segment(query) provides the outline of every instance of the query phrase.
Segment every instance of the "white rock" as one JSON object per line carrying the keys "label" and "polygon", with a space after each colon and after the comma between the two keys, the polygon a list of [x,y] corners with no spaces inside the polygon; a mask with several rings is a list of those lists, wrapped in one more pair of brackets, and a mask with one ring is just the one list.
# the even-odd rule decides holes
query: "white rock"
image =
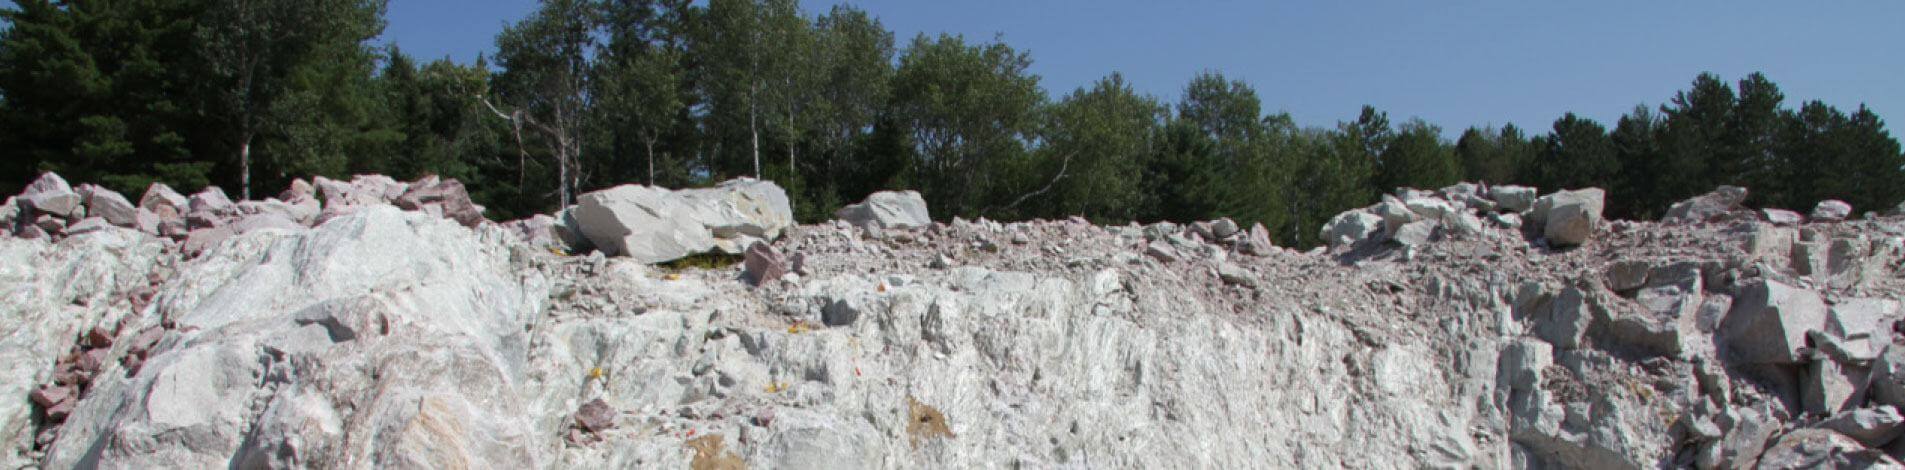
{"label": "white rock", "polygon": [[692,217],[707,228],[715,239],[715,247],[729,254],[741,254],[753,240],[773,240],[779,238],[783,230],[794,224],[792,211],[784,190],[772,182],[743,178],[723,182],[712,188],[686,189],[672,193],[683,200],[683,206]]}
{"label": "white rock", "polygon": [[1538,198],[1530,212],[1530,220],[1542,229],[1543,236],[1554,246],[1573,246],[1585,243],[1601,225],[1601,216],[1605,199],[1605,192],[1597,187],[1578,190],[1561,191]]}
{"label": "white rock", "polygon": [[688,207],[668,190],[637,185],[624,185],[581,195],[571,213],[582,233],[595,247],[612,256],[626,256],[645,263],[665,262],[713,249],[715,241],[710,231],[694,218]]}
{"label": "white rock", "polygon": [[1746,188],[1734,186],[1721,186],[1711,192],[1672,204],[1661,219],[1661,223],[1674,224],[1689,224],[1709,221],[1739,209],[1742,202],[1746,199],[1748,192]]}
{"label": "white rock", "polygon": [[1815,220],[1824,221],[1840,221],[1845,219],[1851,215],[1852,208],[1848,203],[1838,200],[1826,200],[1818,203],[1812,211],[1810,217]]}
{"label": "white rock", "polygon": [[1490,187],[1489,192],[1491,199],[1498,204],[1500,209],[1511,212],[1521,212],[1531,209],[1537,197],[1537,189],[1532,187],[1508,185]]}
{"label": "white rock", "polygon": [[209,186],[191,196],[188,201],[189,208],[188,212],[205,212],[222,214],[237,210],[234,204],[219,186]]}
{"label": "white rock", "polygon": [[926,203],[917,191],[884,191],[873,193],[864,201],[846,206],[835,212],[835,217],[860,227],[893,228],[914,228],[928,226],[932,223]]}
{"label": "white rock", "polygon": [[1353,210],[1341,213],[1330,220],[1322,229],[1321,235],[1331,248],[1361,244],[1381,236],[1384,222],[1382,217],[1372,213],[1361,210]]}
{"label": "white rock", "polygon": [[1805,220],[1804,216],[1796,212],[1788,210],[1772,208],[1761,209],[1763,217],[1769,222],[1776,225],[1785,226],[1793,226],[1803,224]]}

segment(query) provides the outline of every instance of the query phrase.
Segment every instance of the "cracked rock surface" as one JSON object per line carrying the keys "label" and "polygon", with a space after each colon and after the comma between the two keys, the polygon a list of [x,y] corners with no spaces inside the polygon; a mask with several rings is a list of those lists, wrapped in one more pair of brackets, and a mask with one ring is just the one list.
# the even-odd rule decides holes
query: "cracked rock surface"
{"label": "cracked rock surface", "polygon": [[[237,231],[188,253],[179,241],[115,224],[59,237],[0,237],[0,357],[12,365],[0,385],[0,464],[10,468],[306,468],[918,468],[923,467],[1572,468],[1898,466],[1905,346],[1893,345],[1905,280],[1905,218],[1773,223],[1754,210],[1727,204],[1673,224],[1598,220],[1597,189],[1538,202],[1533,188],[1469,186],[1397,195],[1393,204],[1346,216],[1334,249],[1291,251],[1231,222],[1101,226],[1077,220],[1012,223],[960,220],[919,224],[822,223],[765,232],[751,259],[654,265],[635,259],[549,249],[561,234],[380,203],[387,190],[313,221]],[[1532,228],[1501,222],[1541,206]]]}

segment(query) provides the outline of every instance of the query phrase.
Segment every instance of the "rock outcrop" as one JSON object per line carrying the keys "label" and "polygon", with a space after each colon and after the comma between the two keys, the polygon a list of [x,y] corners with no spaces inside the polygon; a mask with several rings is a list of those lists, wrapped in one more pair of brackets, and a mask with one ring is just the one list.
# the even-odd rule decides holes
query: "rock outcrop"
{"label": "rock outcrop", "polygon": [[[1086,221],[876,220],[858,216],[794,227],[777,186],[751,179],[682,192],[629,185],[586,194],[565,211],[501,224],[471,218],[447,180],[402,182],[372,176],[293,187],[272,200],[225,202],[205,190],[188,197],[157,185],[134,207],[186,232],[123,227],[103,212],[125,209],[96,187],[78,186],[79,202],[63,216],[20,201],[1,205],[0,356],[10,366],[0,387],[0,464],[10,468],[345,467],[670,468],[1131,467],[1580,468],[1897,466],[1905,448],[1905,348],[1895,333],[1905,292],[1905,218],[1775,224],[1737,206],[1677,224],[1599,220],[1600,190],[1550,193],[1465,183],[1433,191],[1404,190],[1339,217],[1338,247],[1302,252],[1272,246],[1266,229],[1226,220],[1101,226]],[[720,243],[744,243],[741,256],[656,265],[667,248],[687,254],[724,250]]]}

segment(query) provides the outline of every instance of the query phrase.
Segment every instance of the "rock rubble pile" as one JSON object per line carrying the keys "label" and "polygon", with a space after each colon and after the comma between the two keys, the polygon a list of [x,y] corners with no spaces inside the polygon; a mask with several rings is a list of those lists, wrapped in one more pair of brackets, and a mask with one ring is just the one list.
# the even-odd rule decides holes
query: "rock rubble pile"
{"label": "rock rubble pile", "polygon": [[[376,175],[298,183],[268,201],[232,201],[214,188],[188,196],[156,184],[135,203],[113,192],[47,175],[0,209],[0,359],[10,365],[0,386],[0,466],[19,467],[845,468],[986,467],[1728,468],[1897,467],[1905,452],[1905,341],[1897,333],[1905,287],[1905,216],[1865,215],[1826,202],[1808,213],[1746,207],[1747,189],[1726,187],[1672,206],[1661,223],[1603,219],[1607,193],[1595,188],[1539,193],[1535,188],[1462,184],[1436,190],[1400,190],[1321,227],[1330,245],[1306,253],[1276,246],[1265,229],[1228,220],[1099,226],[1081,219],[1008,223],[982,219],[935,222],[916,192],[880,193],[838,211],[833,222],[796,226],[778,185],[747,179],[689,191],[626,185],[583,195],[564,212],[491,223],[456,181],[429,178],[407,183]],[[657,264],[709,252],[737,255],[733,264]]]}

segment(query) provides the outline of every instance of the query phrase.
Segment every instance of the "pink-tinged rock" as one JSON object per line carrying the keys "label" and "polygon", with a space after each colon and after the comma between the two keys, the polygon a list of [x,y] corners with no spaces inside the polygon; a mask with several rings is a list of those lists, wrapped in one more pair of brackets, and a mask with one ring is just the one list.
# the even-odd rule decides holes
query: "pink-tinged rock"
{"label": "pink-tinged rock", "polygon": [[575,414],[575,422],[577,427],[588,432],[599,432],[613,427],[616,411],[603,400],[598,398],[581,406]]}
{"label": "pink-tinged rock", "polygon": [[40,239],[45,238],[49,235],[42,229],[35,225],[26,225],[18,230],[14,235],[19,238],[26,239]]}
{"label": "pink-tinged rock", "polygon": [[229,226],[218,227],[194,230],[185,236],[182,248],[183,252],[189,255],[197,255],[224,241],[234,235],[233,228]]}
{"label": "pink-tinged rock", "polygon": [[150,185],[139,202],[139,207],[159,213],[163,219],[168,213],[160,208],[167,207],[171,209],[170,214],[175,216],[189,211],[190,203],[188,198],[163,183],[154,182]]}
{"label": "pink-tinged rock", "polygon": [[103,326],[96,326],[89,330],[86,338],[88,346],[96,348],[103,348],[111,346],[113,342],[113,334],[110,328]]}
{"label": "pink-tinged rock", "polygon": [[49,387],[43,386],[30,393],[29,398],[36,404],[44,408],[50,408],[57,404],[71,399],[74,391],[71,387],[59,386]]}
{"label": "pink-tinged rock", "polygon": [[23,203],[39,212],[64,217],[73,215],[75,210],[81,207],[82,199],[64,179],[51,171],[43,174],[26,188],[19,198]]}
{"label": "pink-tinged rock", "polygon": [[745,274],[749,282],[757,286],[770,281],[778,279],[788,272],[786,261],[776,249],[765,243],[757,242],[749,247],[744,255]]}
{"label": "pink-tinged rock", "polygon": [[292,201],[304,199],[310,199],[315,200],[315,190],[311,184],[303,179],[299,178],[292,181],[286,190],[285,190],[278,195],[278,199],[285,201]]}
{"label": "pink-tinged rock", "polygon": [[89,217],[71,225],[65,228],[64,233],[67,236],[72,236],[104,230],[112,227],[112,224],[107,223],[105,219],[97,217]]}
{"label": "pink-tinged rock", "polygon": [[1248,254],[1259,256],[1267,256],[1276,252],[1277,248],[1272,241],[1268,231],[1260,222],[1250,228],[1239,245],[1241,251]]}
{"label": "pink-tinged rock", "polygon": [[83,371],[90,372],[98,372],[106,362],[106,357],[110,350],[103,348],[96,348],[88,350],[80,355],[77,364],[78,368]]}
{"label": "pink-tinged rock", "polygon": [[189,212],[207,212],[217,214],[225,214],[235,210],[235,205],[222,189],[216,186],[209,186],[189,197]]}
{"label": "pink-tinged rock", "polygon": [[434,177],[430,177],[409,185],[407,190],[394,201],[397,206],[406,210],[421,210],[428,211],[428,206],[437,206],[438,216],[452,219],[467,227],[473,227],[488,219],[483,216],[481,207],[473,203],[462,183],[454,179],[440,180]]}
{"label": "pink-tinged rock", "polygon": [[47,233],[64,233],[68,224],[64,218],[55,216],[50,214],[43,214],[38,217],[34,224]]}
{"label": "pink-tinged rock", "polygon": [[78,192],[83,198],[90,215],[103,218],[110,224],[123,227],[135,228],[138,222],[138,208],[128,201],[123,195],[106,188],[89,184],[79,186]]}
{"label": "pink-tinged rock", "polygon": [[194,230],[221,226],[225,224],[225,219],[224,217],[209,211],[195,211],[185,217],[187,228]]}
{"label": "pink-tinged rock", "polygon": [[137,211],[134,224],[128,227],[150,235],[159,235],[160,218],[157,214],[149,210],[140,207]]}

